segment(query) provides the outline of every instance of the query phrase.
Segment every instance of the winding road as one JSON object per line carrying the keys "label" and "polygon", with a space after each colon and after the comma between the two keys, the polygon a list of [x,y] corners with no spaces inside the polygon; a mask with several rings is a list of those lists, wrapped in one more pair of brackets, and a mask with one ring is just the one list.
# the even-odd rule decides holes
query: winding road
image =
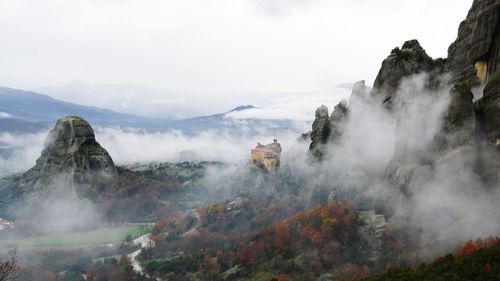
{"label": "winding road", "polygon": [[[151,278],[152,277],[147,274],[146,274],[137,259],[137,257],[140,253],[142,249],[144,249],[152,247],[153,243],[153,242],[150,237],[150,233],[147,234],[139,237],[133,240],[133,243],[141,247],[137,250],[127,255],[129,259],[134,271],[149,278]],[[155,278],[159,281],[161,279]]]}
{"label": "winding road", "polygon": [[[153,278],[145,272],[137,259],[137,258],[141,251],[148,248],[153,247],[154,243],[151,239],[151,234],[149,233],[132,240],[134,244],[140,246],[139,249],[127,255],[130,261],[131,266],[132,266],[134,271],[149,278]],[[192,210],[192,212],[195,217],[197,221],[191,228],[182,235],[183,237],[194,234],[198,231],[198,229],[201,224],[201,218],[199,214],[196,210]],[[155,278],[156,280],[161,281],[159,278]]]}

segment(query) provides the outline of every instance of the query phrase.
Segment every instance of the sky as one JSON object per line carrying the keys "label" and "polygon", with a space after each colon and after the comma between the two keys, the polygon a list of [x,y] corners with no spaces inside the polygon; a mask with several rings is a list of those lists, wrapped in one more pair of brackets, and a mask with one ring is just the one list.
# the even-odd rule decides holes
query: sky
{"label": "sky", "polygon": [[262,108],[273,106],[274,101],[320,93],[327,96],[335,85],[364,80],[371,86],[383,60],[395,46],[401,46],[405,40],[416,38],[433,58],[446,56],[448,46],[456,37],[459,24],[465,17],[471,5],[471,0],[282,0],[91,0],[0,0],[0,85],[14,88],[39,90],[60,99],[87,105],[106,107],[119,111],[154,117],[179,118],[221,112],[243,104],[252,104]]}

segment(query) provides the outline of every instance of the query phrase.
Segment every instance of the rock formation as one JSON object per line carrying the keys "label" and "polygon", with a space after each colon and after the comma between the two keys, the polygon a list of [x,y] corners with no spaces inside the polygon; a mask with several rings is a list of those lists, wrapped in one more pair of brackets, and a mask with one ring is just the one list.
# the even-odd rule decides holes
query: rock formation
{"label": "rock formation", "polygon": [[360,228],[360,234],[366,239],[368,246],[370,256],[369,259],[374,262],[378,260],[382,246],[383,242],[383,237],[387,226],[387,222],[384,216],[380,214],[377,214],[373,209],[368,211],[360,211],[358,214],[358,219],[362,225]]}
{"label": "rock formation", "polygon": [[473,96],[469,82],[467,80],[457,83],[450,91],[450,98],[448,107],[443,117],[441,129],[436,137],[437,151],[443,151],[453,149],[468,144],[472,141],[474,134],[474,114]]}
{"label": "rock formation", "polygon": [[55,126],[49,133],[45,141],[45,146],[40,156],[37,160],[35,166],[16,179],[11,189],[11,197],[17,198],[26,193],[49,190],[56,187],[60,190],[70,191],[75,196],[85,193],[86,186],[104,182],[108,182],[117,178],[118,174],[112,159],[105,149],[97,142],[92,128],[88,122],[81,118],[76,116],[68,116],[58,120]]}
{"label": "rock formation", "polygon": [[323,159],[324,151],[324,147],[327,143],[330,132],[330,128],[328,108],[324,105],[322,105],[316,110],[315,115],[315,119],[312,124],[311,141],[312,141],[309,148],[309,151],[313,157],[319,160]]}
{"label": "rock formation", "polygon": [[320,106],[316,111],[316,117],[312,126],[311,139],[312,141],[309,148],[310,154],[317,160],[322,160],[326,152],[328,144],[339,142],[344,131],[348,113],[347,105],[346,101],[342,101],[336,105],[330,117],[329,118],[328,108],[324,105]]}
{"label": "rock formation", "polygon": [[443,69],[445,60],[441,59],[433,60],[420,45],[417,40],[409,40],[404,43],[401,49],[397,47],[392,50],[390,55],[384,60],[374,83],[374,90],[372,94],[389,107],[395,98],[394,95],[397,91],[403,78],[416,74],[423,73],[432,73],[427,83],[431,86],[436,83],[432,80],[436,75],[441,73]]}
{"label": "rock formation", "polygon": [[483,136],[488,145],[493,147],[500,148],[500,75],[500,71],[496,71],[490,78],[484,90],[482,98],[478,100],[475,104],[476,119],[477,119],[479,133]]}
{"label": "rock formation", "polygon": [[332,143],[336,142],[341,139],[342,134],[343,134],[347,116],[347,104],[345,101],[341,101],[340,103],[335,106],[329,120],[329,132],[328,141]]}
{"label": "rock formation", "polygon": [[[387,168],[386,177],[392,185],[408,192],[415,173],[429,173],[437,163],[453,159],[466,163],[467,169],[478,173],[485,184],[492,187],[500,186],[500,84],[500,73],[498,69],[500,54],[500,30],[499,26],[500,0],[475,0],[466,18],[460,25],[457,38],[449,47],[447,59],[432,59],[420,45],[417,40],[406,41],[401,48],[395,48],[383,62],[374,84],[374,88],[369,94],[362,81],[355,83],[348,108],[338,105],[332,114],[331,123],[327,122],[328,112],[325,106],[317,110],[313,127],[310,151],[318,160],[326,155],[326,143],[338,143],[342,141],[337,130],[348,112],[352,120],[367,108],[359,105],[362,101],[369,106],[383,106],[393,117],[396,123],[396,142],[393,156]],[[431,114],[434,105],[427,100],[434,100],[445,103],[443,109],[438,108],[433,112],[443,112],[436,128],[424,127],[427,123],[420,120]],[[442,91],[451,88],[447,96]],[[473,101],[474,96],[479,97],[477,101]]]}
{"label": "rock formation", "polygon": [[466,18],[460,25],[457,39],[450,46],[448,50],[448,61],[446,69],[453,73],[453,82],[468,80],[472,86],[476,86],[488,76],[492,75],[498,67],[499,49],[499,31],[498,27],[499,23],[499,10],[500,2],[497,0],[474,0],[473,4]]}

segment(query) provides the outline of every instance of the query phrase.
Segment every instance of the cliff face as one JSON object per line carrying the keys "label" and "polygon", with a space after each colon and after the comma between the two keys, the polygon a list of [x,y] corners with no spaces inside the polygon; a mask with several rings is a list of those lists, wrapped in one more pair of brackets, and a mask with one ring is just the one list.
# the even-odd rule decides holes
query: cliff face
{"label": "cliff face", "polygon": [[[499,14],[500,0],[475,0],[466,18],[460,25],[457,38],[449,48],[449,57],[445,59],[432,59],[419,44],[417,40],[406,41],[401,48],[395,48],[383,62],[374,84],[374,89],[368,94],[364,83],[359,82],[355,85],[347,108],[338,106],[337,113],[336,121],[325,127],[327,116],[316,116],[312,131],[313,139],[310,150],[320,160],[327,152],[327,143],[341,143],[341,134],[334,133],[339,124],[347,122],[348,115],[356,116],[364,112],[357,112],[356,105],[362,101],[374,107],[384,108],[395,120],[395,144],[393,156],[387,167],[386,177],[390,184],[405,191],[410,191],[414,175],[428,172],[445,162],[464,162],[462,169],[467,169],[480,176],[480,181],[491,188],[500,185],[500,86],[499,58],[500,42]],[[432,123],[424,120],[431,120],[428,115],[439,113]],[[479,99],[474,102],[473,91]]]}
{"label": "cliff face", "polygon": [[482,64],[487,63],[487,73],[490,75],[495,72],[498,66],[499,49],[498,40],[499,8],[500,2],[497,0],[474,0],[472,7],[469,11],[466,19],[460,25],[457,39],[450,46],[448,50],[448,61],[446,69],[453,73],[453,82],[468,80],[472,86],[477,86],[480,82],[476,74],[476,67],[480,68]]}
{"label": "cliff face", "polygon": [[325,150],[325,146],[327,143],[330,133],[329,118],[329,114],[328,109],[325,105],[321,105],[320,107],[316,109],[315,115],[315,119],[312,124],[311,141],[310,145],[309,150],[312,156],[319,160],[323,158]]}
{"label": "cliff face", "polygon": [[95,140],[95,136],[92,128],[88,122],[81,118],[76,116],[69,116],[58,120],[55,126],[49,133],[45,141],[45,146],[40,157],[36,160],[36,165],[21,176],[16,180],[12,188],[11,197],[18,197],[25,193],[29,193],[38,190],[43,191],[52,187],[50,186],[57,186],[76,195],[82,193],[82,189],[87,185],[98,182],[104,182],[116,179],[118,176],[117,171],[112,159],[104,148]]}
{"label": "cliff face", "polygon": [[316,117],[313,123],[311,135],[311,142],[309,150],[311,155],[317,160],[321,160],[324,158],[328,148],[328,144],[339,142],[342,136],[347,118],[348,113],[346,101],[342,101],[336,105],[330,117],[329,116],[328,108],[324,105],[320,106],[316,111]]}
{"label": "cliff face", "polygon": [[384,60],[374,83],[374,91],[371,93],[389,107],[395,98],[394,96],[398,89],[403,78],[416,74],[423,73],[432,73],[432,74],[427,82],[431,88],[435,82],[431,79],[442,73],[445,60],[441,59],[433,60],[421,46],[417,40],[409,40],[404,43],[401,49],[397,47],[391,51],[391,54]]}

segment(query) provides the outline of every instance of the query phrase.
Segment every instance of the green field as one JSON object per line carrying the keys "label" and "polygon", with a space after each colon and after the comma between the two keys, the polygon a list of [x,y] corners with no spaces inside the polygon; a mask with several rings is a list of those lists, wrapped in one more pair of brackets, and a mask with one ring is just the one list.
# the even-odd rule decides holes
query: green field
{"label": "green field", "polygon": [[17,247],[21,248],[42,247],[76,247],[94,245],[116,244],[124,240],[129,235],[135,238],[148,233],[152,229],[153,225],[149,224],[136,224],[132,225],[128,225],[106,228],[85,232],[62,234],[42,236],[20,239],[0,239],[0,248],[8,248]]}

